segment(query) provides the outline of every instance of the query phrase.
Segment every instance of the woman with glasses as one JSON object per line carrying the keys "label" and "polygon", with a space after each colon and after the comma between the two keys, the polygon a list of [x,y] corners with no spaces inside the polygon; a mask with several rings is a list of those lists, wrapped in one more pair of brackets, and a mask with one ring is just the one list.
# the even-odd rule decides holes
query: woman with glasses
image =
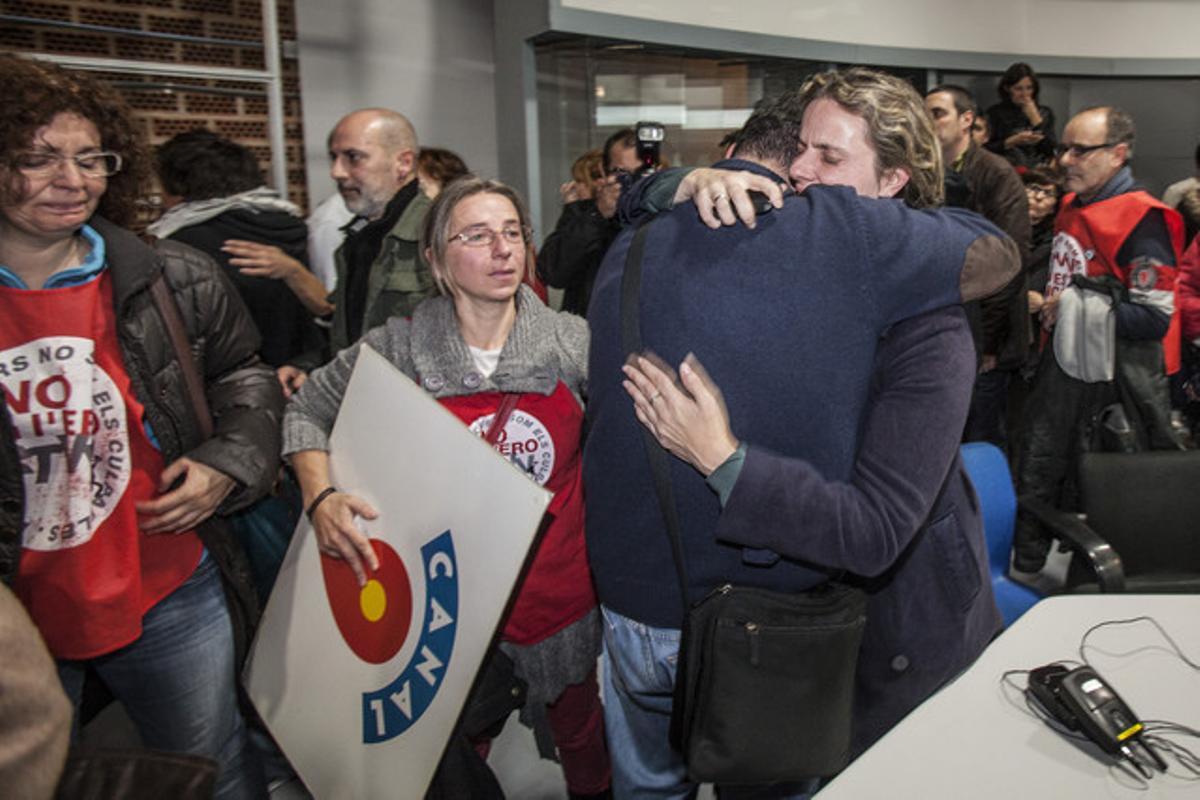
{"label": "woman with glasses", "polygon": [[[527,213],[518,194],[501,183],[465,177],[444,187],[427,214],[419,242],[441,293],[418,306],[410,319],[394,317],[312,374],[288,406],[284,424],[285,454],[290,455],[322,553],[346,560],[362,585],[378,564],[368,540],[355,526],[355,516],[374,518],[376,512],[362,498],[336,490],[330,482],[328,440],[361,346],[365,343],[383,355],[480,436],[486,436],[513,464],[554,494],[536,548],[502,629],[500,648],[516,662],[517,674],[530,686],[522,720],[552,733],[572,797],[603,794],[609,787],[609,771],[595,671],[600,643],[599,623],[584,543],[580,451],[588,340],[586,323],[581,318],[548,309],[522,281],[531,252]],[[521,448],[507,446],[516,441],[535,443]]]}
{"label": "woman with glasses", "polygon": [[1032,235],[1028,274],[1030,314],[1037,315],[1044,300],[1042,291],[1048,278],[1050,253],[1053,237],[1054,220],[1057,213],[1061,194],[1062,177],[1054,167],[1035,167],[1025,172],[1022,176],[1026,191]]}
{"label": "woman with glasses", "polygon": [[1052,161],[1056,140],[1054,115],[1051,109],[1038,103],[1040,86],[1037,76],[1029,64],[1018,62],[1011,65],[1002,75],[998,88],[1000,102],[988,108],[986,114],[991,133],[987,147],[994,152],[1007,158],[1019,171]]}
{"label": "woman with glasses", "polygon": [[[237,666],[256,607],[244,554],[213,512],[227,513],[253,502],[270,487],[278,460],[281,395],[273,374],[258,360],[258,337],[244,307],[209,258],[174,242],[153,250],[120,225],[131,221],[148,165],[127,108],[113,90],[85,74],[10,55],[0,55],[0,88],[7,109],[0,117],[0,530],[0,579],[12,584],[53,654],[65,691],[78,707],[86,674],[92,672],[125,707],[148,747],[204,756],[218,761],[217,797],[247,798],[265,795],[261,772],[249,752],[236,692]],[[212,413],[215,432],[205,432],[170,334],[170,319],[180,320]]]}
{"label": "woman with glasses", "polygon": [[1054,236],[1054,222],[1062,193],[1062,175],[1053,165],[1029,168],[1021,176],[1025,186],[1031,230],[1031,246],[1026,268],[1028,292],[1029,322],[1032,345],[1019,373],[1021,379],[1012,383],[1009,399],[1009,426],[1016,433],[1022,423],[1022,410],[1041,357],[1039,315],[1044,303],[1044,292],[1049,275],[1051,250]]}

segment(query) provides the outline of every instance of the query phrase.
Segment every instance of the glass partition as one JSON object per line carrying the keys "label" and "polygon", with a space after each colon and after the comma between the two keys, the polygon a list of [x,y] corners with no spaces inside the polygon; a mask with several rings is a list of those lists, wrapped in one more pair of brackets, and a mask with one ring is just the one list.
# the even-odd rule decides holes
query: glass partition
{"label": "glass partition", "polygon": [[[572,161],[587,150],[600,147],[611,133],[640,121],[655,121],[665,125],[664,160],[671,166],[707,165],[722,156],[719,144],[726,133],[739,127],[759,100],[796,85],[816,70],[842,65],[805,59],[802,51],[793,59],[687,49],[677,47],[553,33],[536,38],[538,146],[541,198],[539,242],[554,225],[562,209],[558,186],[569,179]],[[1129,77],[1041,74],[1041,102],[1054,110],[1059,134],[1070,115],[1092,104],[1118,104],[1133,114],[1139,133],[1133,165],[1136,177],[1156,195],[1170,183],[1194,173],[1193,155],[1200,129],[1200,79],[1193,77]],[[871,65],[908,79],[922,93],[934,83],[957,83],[971,90],[983,109],[995,102],[999,73],[957,71]]]}

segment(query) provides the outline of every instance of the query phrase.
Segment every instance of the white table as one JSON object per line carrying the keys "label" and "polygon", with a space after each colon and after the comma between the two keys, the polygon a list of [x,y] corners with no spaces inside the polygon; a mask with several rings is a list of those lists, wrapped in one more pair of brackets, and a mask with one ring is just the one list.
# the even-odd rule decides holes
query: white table
{"label": "white table", "polygon": [[[881,798],[1014,798],[1028,800],[1043,798],[1093,800],[1100,798],[1200,798],[1200,783],[1155,772],[1152,781],[1140,782],[1132,769],[1118,769],[1112,759],[1091,743],[1071,741],[1031,716],[1020,692],[1001,686],[1001,675],[1009,669],[1029,669],[1060,660],[1079,660],[1079,642],[1085,631],[1098,622],[1146,615],[1157,619],[1193,662],[1200,662],[1200,595],[1102,595],[1052,597],[1037,604],[994,642],[968,671],[920,706],[819,793],[818,800]],[[1152,624],[1143,623],[1102,628],[1089,636],[1087,658],[1141,719],[1169,720],[1200,729],[1200,673],[1181,662]],[[1200,752],[1200,739],[1174,739],[1195,752]],[[1021,674],[1012,679],[1023,689],[1027,678]],[[1168,759],[1172,772],[1183,774],[1176,763]]]}

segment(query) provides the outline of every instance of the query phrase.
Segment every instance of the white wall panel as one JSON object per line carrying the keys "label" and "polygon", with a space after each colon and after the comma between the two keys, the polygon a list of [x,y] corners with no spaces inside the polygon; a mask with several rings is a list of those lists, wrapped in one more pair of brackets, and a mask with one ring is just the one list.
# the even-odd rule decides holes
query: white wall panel
{"label": "white wall panel", "polygon": [[1200,56],[1200,2],[1187,0],[905,0],[741,0],[560,0],[561,8],[750,33],[867,46],[1069,57],[1194,59]]}
{"label": "white wall panel", "polygon": [[326,136],[342,115],[359,107],[380,106],[395,109],[412,119],[422,145],[445,147],[460,154],[473,170],[490,177],[498,172],[497,159],[492,0],[345,0],[296,0],[306,155],[310,194],[314,204],[333,192],[326,152]]}

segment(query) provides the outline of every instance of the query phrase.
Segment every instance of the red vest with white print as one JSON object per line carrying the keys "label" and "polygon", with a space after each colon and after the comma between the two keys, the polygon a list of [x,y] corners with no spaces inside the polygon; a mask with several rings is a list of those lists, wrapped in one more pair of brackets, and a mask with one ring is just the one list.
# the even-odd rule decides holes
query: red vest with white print
{"label": "red vest with white print", "polygon": [[[550,636],[581,618],[597,604],[586,557],[580,443],[584,411],[565,384],[560,382],[549,396],[533,393],[523,393],[493,447],[553,495],[535,543],[536,552],[519,582],[516,599],[503,625],[503,638],[518,644],[532,644]],[[439,402],[459,418],[480,437],[484,437],[504,396],[501,392],[486,392],[472,395],[440,398]]]}
{"label": "red vest with white print", "polygon": [[132,392],[117,338],[110,275],[106,270],[98,278],[79,285],[35,291],[0,286],[0,386],[14,426],[13,434],[23,466],[25,498],[21,558],[14,587],[56,658],[86,659],[112,652],[140,637],[143,614],[184,582],[199,563],[202,546],[196,533],[147,535],[140,532],[134,502],[155,498],[163,462],[143,427],[143,407]]}
{"label": "red vest with white print", "polygon": [[[1180,368],[1180,322],[1176,300],[1176,279],[1183,241],[1183,223],[1180,215],[1143,191],[1134,191],[1079,207],[1074,205],[1075,194],[1068,194],[1056,219],[1049,276],[1045,292],[1046,298],[1054,297],[1068,286],[1073,275],[1080,274],[1090,277],[1113,275],[1129,289],[1131,300],[1169,311],[1171,322],[1163,341],[1167,374],[1172,374]],[[1163,209],[1176,261],[1172,265],[1124,264],[1117,262],[1117,255],[1126,239],[1151,208]]]}

